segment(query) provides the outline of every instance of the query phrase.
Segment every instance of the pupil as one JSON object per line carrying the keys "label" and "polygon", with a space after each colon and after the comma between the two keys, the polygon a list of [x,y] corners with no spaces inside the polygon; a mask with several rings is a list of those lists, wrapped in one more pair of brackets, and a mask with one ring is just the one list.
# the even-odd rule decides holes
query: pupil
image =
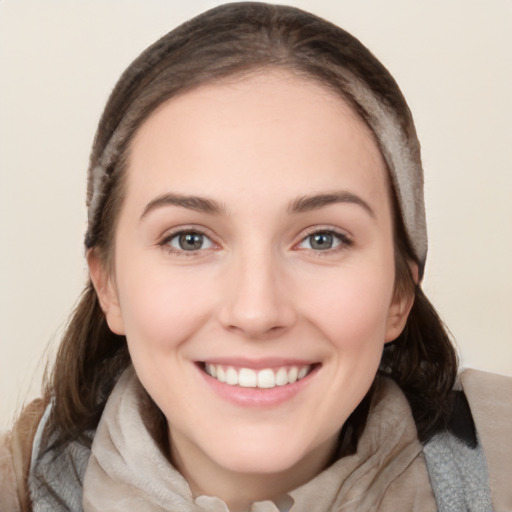
{"label": "pupil", "polygon": [[311,239],[311,247],[314,249],[324,250],[332,248],[333,240],[333,235],[326,233],[320,233],[312,236]]}
{"label": "pupil", "polygon": [[196,233],[188,233],[180,236],[179,243],[180,241],[180,247],[184,250],[197,250],[201,248],[203,243],[203,235]]}

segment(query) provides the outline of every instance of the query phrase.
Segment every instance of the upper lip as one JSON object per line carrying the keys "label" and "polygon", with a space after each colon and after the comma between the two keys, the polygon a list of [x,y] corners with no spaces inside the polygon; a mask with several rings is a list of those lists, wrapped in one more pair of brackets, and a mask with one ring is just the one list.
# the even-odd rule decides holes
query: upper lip
{"label": "upper lip", "polygon": [[209,358],[199,361],[202,363],[242,368],[258,369],[271,368],[277,368],[285,366],[301,366],[312,365],[319,362],[317,361],[293,358],[285,358],[279,357],[251,359],[244,357],[217,357],[213,358]]}

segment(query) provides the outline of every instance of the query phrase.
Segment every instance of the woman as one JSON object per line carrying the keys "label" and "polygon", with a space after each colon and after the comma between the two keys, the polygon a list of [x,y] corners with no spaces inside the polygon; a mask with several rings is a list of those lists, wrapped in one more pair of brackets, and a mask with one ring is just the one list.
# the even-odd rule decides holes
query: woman
{"label": "woman", "polygon": [[[355,39],[339,28],[297,9],[249,3],[219,6],[181,26],[147,49],[123,74],[103,112],[92,151],[88,187],[88,227],[85,240],[90,281],[66,331],[43,399],[27,409],[3,445],[3,499],[10,510],[293,510],[506,510],[512,499],[506,485],[506,427],[508,379],[466,372],[456,384],[456,356],[441,322],[420,288],[427,248],[419,146],[408,107],[390,73]],[[488,390],[497,387],[490,408],[501,415],[498,422],[486,421]]]}

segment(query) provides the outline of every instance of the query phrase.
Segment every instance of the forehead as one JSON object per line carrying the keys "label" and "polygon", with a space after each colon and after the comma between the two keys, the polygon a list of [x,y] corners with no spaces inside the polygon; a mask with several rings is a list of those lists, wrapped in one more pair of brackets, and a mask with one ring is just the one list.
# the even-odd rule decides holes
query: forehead
{"label": "forehead", "polygon": [[206,194],[229,194],[251,189],[264,183],[271,189],[281,189],[283,196],[304,193],[300,188],[308,185],[310,192],[339,187],[342,176],[348,185],[367,189],[368,193],[387,196],[387,174],[385,164],[370,129],[342,97],[317,82],[279,71],[266,71],[202,86],[161,104],[139,129],[131,144],[128,171],[128,189],[141,195],[162,192],[158,187],[184,193],[196,193],[198,187]]}

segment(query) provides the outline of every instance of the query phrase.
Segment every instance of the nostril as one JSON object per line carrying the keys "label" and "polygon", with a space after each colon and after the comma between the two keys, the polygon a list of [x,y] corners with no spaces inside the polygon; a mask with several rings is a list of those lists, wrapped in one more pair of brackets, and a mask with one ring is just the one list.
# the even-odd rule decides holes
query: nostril
{"label": "nostril", "polygon": [[238,285],[229,287],[230,293],[226,293],[223,297],[218,318],[225,329],[242,334],[249,338],[263,338],[281,333],[294,323],[296,315],[290,295],[280,286],[276,279],[272,279],[267,275],[261,275],[261,280],[255,280],[261,273],[249,271],[250,277],[244,274],[245,278],[233,281]]}

